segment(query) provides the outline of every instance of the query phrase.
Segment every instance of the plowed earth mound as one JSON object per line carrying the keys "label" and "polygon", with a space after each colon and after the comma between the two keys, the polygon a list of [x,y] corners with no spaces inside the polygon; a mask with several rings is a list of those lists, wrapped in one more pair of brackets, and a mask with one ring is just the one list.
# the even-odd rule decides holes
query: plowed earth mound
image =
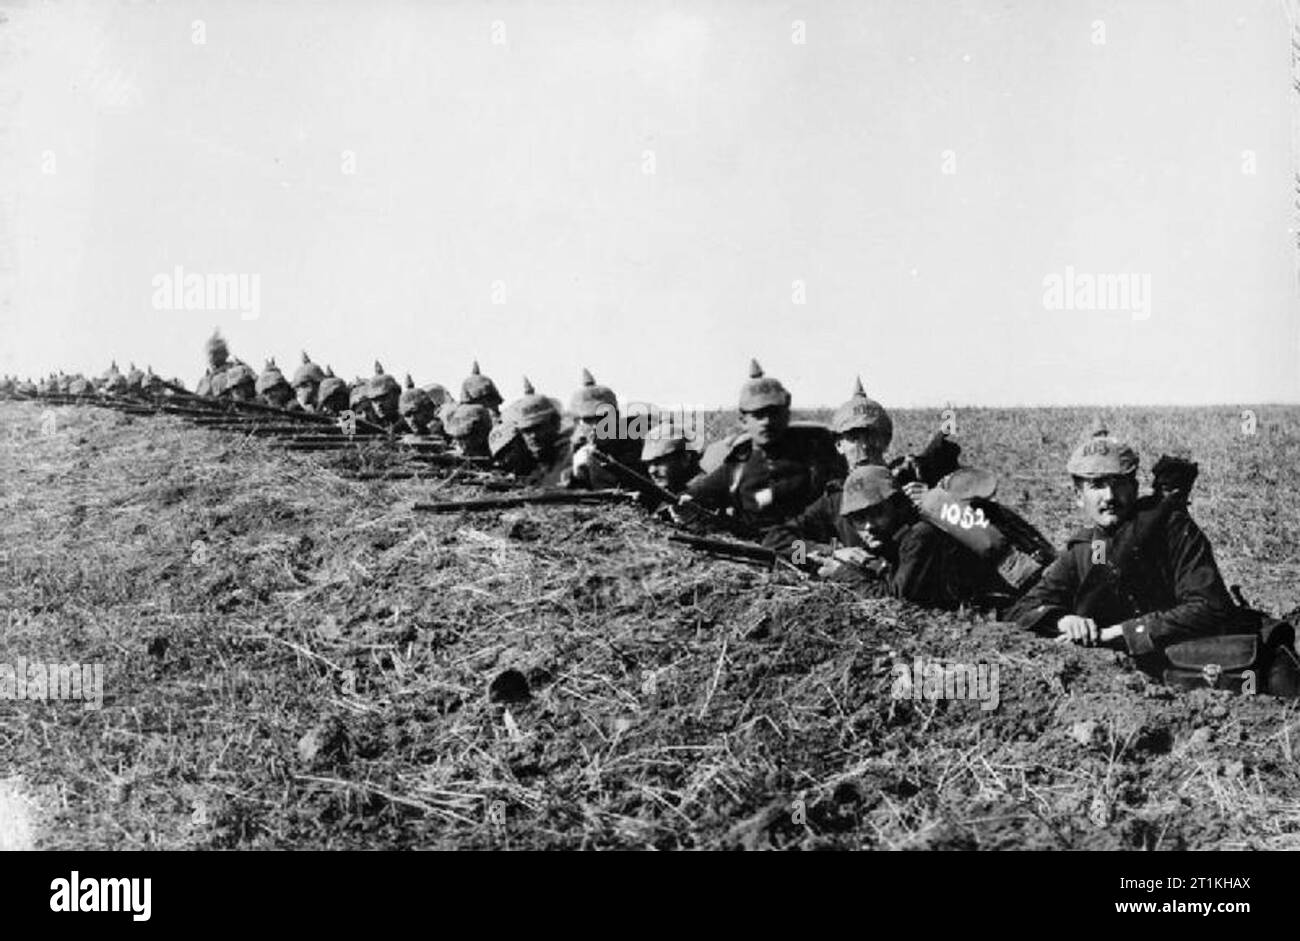
{"label": "plowed earth mound", "polygon": [[[103,708],[67,701],[0,701],[0,776],[38,848],[300,848],[485,847],[640,848],[1293,848],[1300,845],[1295,708],[1272,698],[1174,692],[1150,683],[1114,653],[1061,647],[969,613],[933,614],[893,601],[861,601],[841,588],[691,555],[632,507],[554,507],[438,517],[411,512],[412,501],[477,495],[453,484],[348,482],[330,469],[350,459],[287,453],[264,441],[96,409],[58,409],[52,430],[35,404],[0,404],[2,565],[0,659],[104,665]],[[1274,612],[1295,606],[1297,409],[1262,409],[1258,436],[1241,438],[1236,410],[1122,411],[1113,428],[1136,435],[1145,462],[1181,444],[1204,464],[1193,512],[1214,542],[1226,577]],[[1059,469],[1067,444],[1090,416],[1066,410],[964,412],[966,458],[1002,473],[1004,496],[1060,543],[1072,512]],[[996,700],[929,700],[898,686],[917,662],[996,668]],[[900,413],[898,448],[919,444],[934,415]]]}

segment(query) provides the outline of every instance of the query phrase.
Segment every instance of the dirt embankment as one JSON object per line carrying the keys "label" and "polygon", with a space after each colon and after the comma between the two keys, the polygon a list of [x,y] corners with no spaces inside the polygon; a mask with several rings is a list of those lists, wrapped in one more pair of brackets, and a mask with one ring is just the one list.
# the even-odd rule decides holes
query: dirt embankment
{"label": "dirt embankment", "polygon": [[[34,809],[31,825],[39,847],[436,847],[1289,848],[1298,845],[1293,707],[1268,698],[1175,693],[1149,683],[1113,653],[1063,648],[969,614],[935,615],[889,601],[861,601],[841,589],[691,556],[631,507],[546,508],[471,516],[416,516],[413,500],[473,494],[454,485],[349,483],[327,469],[332,459],[289,455],[263,443],[158,419],[61,409],[55,434],[43,435],[35,406],[0,405],[4,425],[0,659],[104,664],[103,709],[65,701],[0,703],[0,777]],[[1049,481],[1058,416],[1020,412],[1021,442],[969,432],[968,452],[1017,466],[1030,515],[1050,505],[1049,532],[1066,522],[1058,481]],[[1238,500],[1265,499],[1266,481],[1239,495],[1211,473],[1207,516],[1227,571],[1255,570],[1277,599],[1296,548],[1242,565],[1256,533],[1217,533]],[[918,661],[996,670],[996,702],[913,699],[898,684]]]}

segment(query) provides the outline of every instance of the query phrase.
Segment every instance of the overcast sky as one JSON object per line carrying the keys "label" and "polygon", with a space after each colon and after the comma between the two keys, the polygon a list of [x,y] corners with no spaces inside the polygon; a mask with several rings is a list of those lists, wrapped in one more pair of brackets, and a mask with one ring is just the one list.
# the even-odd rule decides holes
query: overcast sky
{"label": "overcast sky", "polygon": [[[391,372],[458,386],[475,356],[511,399],[526,372],[541,391],[568,399],[584,365],[628,400],[732,406],[753,356],[792,390],[796,405],[834,404],[849,395],[855,374],[887,405],[1300,402],[1300,312],[1294,230],[1294,124],[1300,99],[1291,88],[1290,27],[1284,1],[1086,3],[1072,0],[697,2],[118,2],[4,4],[0,38],[0,372],[104,371],[111,356],[194,382],[202,371],[202,342],[217,324],[242,359],[294,364],[302,347],[350,378],[378,357]],[[248,275],[260,285],[260,311],[155,309],[156,277],[184,273]],[[1123,310],[1051,310],[1048,287],[1072,274],[1120,276],[1137,291]]]}

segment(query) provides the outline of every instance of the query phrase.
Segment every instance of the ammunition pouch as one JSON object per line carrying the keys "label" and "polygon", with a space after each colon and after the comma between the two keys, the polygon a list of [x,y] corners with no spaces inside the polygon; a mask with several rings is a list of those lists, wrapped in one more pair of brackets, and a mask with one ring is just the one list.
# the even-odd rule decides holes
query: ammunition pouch
{"label": "ammunition pouch", "polygon": [[1294,648],[1295,633],[1292,624],[1258,611],[1242,610],[1243,620],[1256,628],[1251,632],[1192,639],[1168,646],[1164,649],[1165,665],[1161,675],[1166,684],[1185,689],[1214,688],[1240,693],[1262,693],[1285,697],[1300,696],[1300,662]]}
{"label": "ammunition pouch", "polygon": [[1255,634],[1241,634],[1192,639],[1168,646],[1163,652],[1169,664],[1163,670],[1162,678],[1167,685],[1185,689],[1226,689],[1239,693],[1246,687],[1247,692],[1257,692],[1262,678],[1261,638]]}

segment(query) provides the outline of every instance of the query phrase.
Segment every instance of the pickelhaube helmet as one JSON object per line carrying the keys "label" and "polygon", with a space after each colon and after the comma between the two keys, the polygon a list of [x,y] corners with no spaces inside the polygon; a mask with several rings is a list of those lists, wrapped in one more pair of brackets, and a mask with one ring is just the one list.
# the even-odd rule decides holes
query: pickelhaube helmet
{"label": "pickelhaube helmet", "polygon": [[144,378],[144,373],[136,367],[132,361],[129,366],[126,376],[127,387],[132,390],[137,390],[141,388]]}
{"label": "pickelhaube helmet", "polygon": [[141,389],[147,391],[158,391],[163,387],[164,383],[163,379],[154,372],[151,366],[147,366],[144,373],[144,377],[141,382]]}
{"label": "pickelhaube helmet", "polygon": [[1098,426],[1089,437],[1076,447],[1067,463],[1067,472],[1074,477],[1089,479],[1103,477],[1135,474],[1139,465],[1138,455],[1128,444],[1112,436],[1104,426]]}
{"label": "pickelhaube helmet", "polygon": [[405,386],[402,391],[399,401],[398,410],[400,415],[406,416],[421,410],[434,410],[436,406],[426,391],[415,386],[411,377],[408,373],[405,378]]}
{"label": "pickelhaube helmet", "polygon": [[845,516],[883,503],[899,490],[889,468],[877,465],[863,465],[852,470],[844,482],[840,505],[840,515]]}
{"label": "pickelhaube helmet", "polygon": [[376,360],[374,364],[374,375],[369,381],[367,394],[370,399],[377,399],[395,393],[400,393],[401,387],[393,377],[385,372],[380,362]]}
{"label": "pickelhaube helmet", "polygon": [[93,393],[93,385],[89,380],[82,377],[78,377],[73,379],[69,386],[69,393],[76,395],[86,395]]}
{"label": "pickelhaube helmet", "polygon": [[486,406],[475,404],[459,404],[450,412],[443,423],[448,435],[459,438],[488,433],[492,427],[492,414]]}
{"label": "pickelhaube helmet", "polygon": [[553,400],[545,396],[537,394],[528,378],[524,377],[523,384],[524,396],[511,405],[514,416],[513,420],[520,431],[532,429],[560,419],[560,413]]}
{"label": "pickelhaube helmet", "polygon": [[832,417],[831,428],[838,435],[854,430],[870,430],[875,432],[885,448],[891,442],[893,430],[892,420],[883,406],[866,395],[860,378],[858,378],[851,398],[836,409]]}
{"label": "pickelhaube helmet", "polygon": [[492,409],[498,408],[503,400],[493,381],[489,378],[482,375],[477,360],[472,363],[471,374],[462,382],[462,401],[468,403],[476,403],[485,405]]}
{"label": "pickelhaube helmet", "polygon": [[339,377],[335,376],[331,368],[327,366],[317,392],[317,402],[321,408],[341,411],[350,406],[348,384]]}
{"label": "pickelhaube helmet", "polygon": [[251,367],[241,361],[236,360],[234,364],[225,371],[226,387],[227,392],[238,386],[246,384],[256,388],[257,376]]}
{"label": "pickelhaube helmet", "polygon": [[267,360],[264,370],[256,381],[256,392],[260,395],[264,394],[279,386],[288,384],[285,378],[272,358]]}
{"label": "pickelhaube helmet", "polygon": [[293,375],[292,384],[295,389],[304,385],[319,385],[326,376],[318,365],[311,361],[307,353],[302,351],[302,362]]}
{"label": "pickelhaube helmet", "polygon": [[617,411],[618,404],[616,395],[609,387],[597,384],[590,371],[584,367],[582,374],[582,385],[571,399],[570,410],[577,418],[597,418],[610,411]]}
{"label": "pickelhaube helmet", "polygon": [[430,398],[434,405],[440,407],[448,402],[455,403],[454,397],[446,387],[438,383],[432,383],[421,388]]}
{"label": "pickelhaube helmet", "polygon": [[789,407],[791,400],[790,394],[778,380],[765,376],[761,367],[756,360],[751,360],[749,380],[742,386],[739,399],[739,410],[748,412],[774,406]]}

